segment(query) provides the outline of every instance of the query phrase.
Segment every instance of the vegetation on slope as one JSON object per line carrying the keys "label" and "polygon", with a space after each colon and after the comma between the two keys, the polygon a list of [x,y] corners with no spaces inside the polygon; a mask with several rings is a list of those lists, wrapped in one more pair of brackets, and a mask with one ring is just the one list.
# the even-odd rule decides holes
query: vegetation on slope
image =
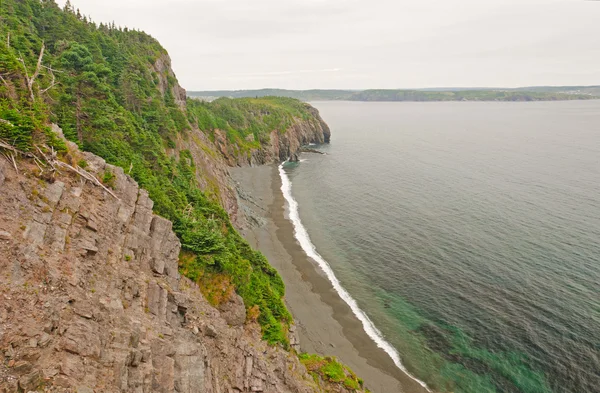
{"label": "vegetation on slope", "polygon": [[[332,357],[324,357],[317,355],[304,353],[299,355],[300,360],[306,367],[309,372],[313,377],[316,383],[320,385],[321,380],[327,383],[341,385],[351,391],[355,391],[364,389],[364,383],[362,379],[358,377],[346,366],[338,362],[336,358]],[[328,393],[330,390],[326,390]]]}
{"label": "vegetation on slope", "polygon": [[390,89],[356,91],[357,90],[294,90],[272,89],[225,91],[205,91],[187,92],[192,97],[230,97],[234,98],[249,97],[275,96],[296,98],[305,101],[334,100],[359,101],[542,101],[600,99],[600,89],[596,87],[575,87],[553,88],[533,87],[531,88],[505,89],[422,89],[412,90]]}
{"label": "vegetation on slope", "polygon": [[284,97],[265,96],[260,98],[247,98],[235,99],[223,98],[210,102],[190,99],[187,106],[191,122],[198,124],[200,128],[206,132],[211,140],[215,141],[215,130],[225,131],[229,143],[238,148],[240,154],[268,143],[270,134],[274,129],[283,132],[291,126],[296,119],[310,121],[315,118],[309,111],[310,105],[295,99]]}
{"label": "vegetation on slope", "polygon": [[[216,103],[208,106],[191,102],[189,114],[179,106],[174,95],[176,80],[173,75],[156,67],[157,61],[167,61],[166,51],[150,36],[142,32],[94,23],[67,4],[63,11],[51,0],[2,0],[0,8],[0,139],[23,150],[33,150],[35,146],[50,146],[64,154],[64,145],[49,129],[49,123],[58,123],[63,129],[66,137],[82,147],[121,167],[148,191],[154,202],[154,211],[174,222],[173,228],[181,240],[185,255],[181,259],[181,272],[193,280],[202,281],[210,277],[226,277],[245,301],[246,306],[257,312],[265,340],[287,346],[286,330],[291,317],[283,302],[284,285],[279,275],[268,263],[264,256],[251,248],[232,226],[226,213],[217,201],[198,188],[195,175],[196,167],[189,151],[167,154],[177,136],[188,137],[187,132],[197,126],[210,132],[215,127],[223,127],[234,139],[252,133],[260,137],[269,126],[284,127],[290,116],[305,116],[301,102],[277,99],[251,103],[245,101],[229,105]],[[238,115],[258,110],[262,112],[261,121],[244,119]],[[71,165],[86,165],[72,161]]]}

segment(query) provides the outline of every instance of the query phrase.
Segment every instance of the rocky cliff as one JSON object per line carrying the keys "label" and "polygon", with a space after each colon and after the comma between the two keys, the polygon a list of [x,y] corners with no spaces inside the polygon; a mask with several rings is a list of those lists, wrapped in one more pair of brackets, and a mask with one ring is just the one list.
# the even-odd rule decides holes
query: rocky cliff
{"label": "rocky cliff", "polygon": [[[329,127],[324,121],[316,108],[306,104],[306,109],[310,114],[310,118],[294,118],[291,125],[283,129],[271,130],[268,136],[268,140],[241,155],[236,145],[230,142],[223,131],[215,129],[215,145],[226,161],[229,166],[252,166],[289,160],[298,161],[302,146],[310,144],[321,144],[330,142],[331,134]],[[251,133],[247,139],[251,142],[255,140]]]}
{"label": "rocky cliff", "polygon": [[[246,136],[245,142],[251,142],[244,149],[240,149],[240,142],[229,138],[226,131],[217,128],[213,130],[201,129],[195,125],[189,132],[179,134],[176,141],[176,147],[169,152],[176,157],[181,151],[185,150],[191,153],[197,168],[196,179],[201,188],[206,192],[217,197],[235,225],[239,228],[244,225],[245,218],[239,214],[239,209],[236,191],[230,177],[228,168],[238,166],[254,166],[286,161],[298,161],[303,146],[310,144],[321,144],[330,142],[331,132],[328,126],[321,117],[317,109],[307,104],[302,104],[308,116],[304,117],[292,117],[288,126],[283,129],[271,129],[260,143],[253,143],[255,138],[251,133]],[[249,118],[255,117],[251,112],[243,114]],[[172,88],[176,91],[182,90],[177,84]],[[165,69],[162,74],[168,74],[171,69]]]}
{"label": "rocky cliff", "polygon": [[109,189],[105,189],[68,170],[45,177],[34,161],[25,159],[17,162],[16,168],[4,158],[0,159],[0,326],[0,393],[25,392],[40,390],[54,392],[204,392],[208,393],[348,391],[342,384],[326,384],[310,375],[295,354],[262,342],[259,325],[245,318],[246,312],[242,300],[235,294],[219,311],[207,303],[196,284],[178,274],[179,241],[173,232],[171,222],[152,213],[153,202],[145,191],[119,168],[106,164],[104,160],[90,153],[79,152],[74,144],[69,144],[70,156],[87,160],[87,173],[99,178],[108,171],[114,174]]}

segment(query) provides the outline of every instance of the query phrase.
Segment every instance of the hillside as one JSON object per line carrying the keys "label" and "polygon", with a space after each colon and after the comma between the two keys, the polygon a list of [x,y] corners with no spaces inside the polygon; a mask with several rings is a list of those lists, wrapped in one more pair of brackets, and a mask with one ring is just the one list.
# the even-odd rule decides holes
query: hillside
{"label": "hillside", "polygon": [[[252,249],[235,228],[243,223],[227,169],[228,165],[251,165],[296,158],[302,144],[329,141],[329,130],[314,108],[298,101],[277,99],[223,100],[209,105],[187,100],[185,90],[178,84],[165,49],[147,33],[93,22],[67,5],[63,11],[51,0],[5,0],[0,3],[0,53],[0,144],[2,171],[0,178],[2,218],[16,223],[4,231],[0,262],[3,271],[11,270],[8,255],[27,255],[19,265],[28,288],[39,288],[50,281],[60,289],[60,299],[84,300],[90,305],[97,330],[107,332],[118,327],[123,335],[131,334],[133,325],[147,329],[158,322],[141,317],[145,309],[154,315],[151,295],[140,299],[135,312],[117,310],[128,323],[96,317],[106,310],[102,299],[113,298],[126,310],[132,302],[128,295],[121,299],[114,280],[128,282],[135,276],[141,286],[157,273],[165,290],[156,295],[161,308],[169,304],[182,282],[198,286],[197,302],[207,299],[209,313],[227,315],[230,305],[241,305],[247,319],[244,330],[257,325],[263,339],[289,356],[292,319],[283,301],[285,288],[280,276],[260,253]],[[27,391],[40,385],[74,387],[89,375],[67,372],[78,363],[63,364],[58,372],[47,375],[39,350],[32,358],[20,343],[18,315],[43,322],[52,316],[12,302],[0,311],[0,345],[6,356],[0,368],[0,387],[13,391],[14,381]],[[64,340],[72,316],[61,312],[70,306],[60,302],[54,306],[60,328],[31,334],[37,339]],[[4,297],[36,302],[47,293],[23,291],[22,282],[11,277],[0,286]],[[56,350],[79,355],[67,362],[108,361],[98,357],[98,349],[72,350],[60,344]],[[171,251],[167,254],[155,254],[148,241],[159,224]],[[120,233],[123,241],[87,242],[79,238],[90,231],[107,239]],[[99,373],[96,383],[116,384],[105,392],[115,390],[119,379],[111,373],[104,381]],[[159,339],[173,333],[173,341],[190,341],[183,330],[158,335]],[[195,365],[179,362],[168,353],[180,372]],[[251,383],[241,384],[238,391],[259,391]],[[113,339],[102,336],[100,348],[109,348]],[[182,391],[200,391],[186,384]],[[151,391],[138,384],[133,391]],[[71,206],[86,206],[86,214]],[[75,292],[63,282],[87,292]],[[190,281],[180,280],[175,268]],[[59,263],[70,259],[70,268]],[[318,389],[309,383],[306,392]],[[19,361],[28,364],[17,371]],[[75,271],[81,272],[77,279],[71,278]],[[202,383],[213,384],[206,375]],[[71,321],[81,327],[86,321]],[[259,373],[262,382],[270,379]],[[250,345],[261,346],[250,338]]]}
{"label": "hillside", "polygon": [[445,88],[433,89],[414,89],[410,90],[396,89],[342,90],[294,90],[272,89],[221,91],[191,91],[187,93],[191,97],[210,99],[218,97],[226,97],[235,98],[273,96],[288,97],[306,101],[326,101],[333,100],[356,101],[414,101],[418,102],[437,101],[544,101],[567,100],[583,100],[600,98],[600,88],[593,87],[532,87],[512,89]]}

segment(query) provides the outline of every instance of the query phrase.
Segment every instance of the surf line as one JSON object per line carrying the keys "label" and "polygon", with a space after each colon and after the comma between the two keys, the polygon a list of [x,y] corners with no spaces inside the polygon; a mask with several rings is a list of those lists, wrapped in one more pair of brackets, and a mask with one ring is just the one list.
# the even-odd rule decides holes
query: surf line
{"label": "surf line", "polygon": [[401,362],[399,354],[395,348],[384,339],[383,335],[366,314],[361,310],[356,302],[341,284],[335,275],[329,264],[317,251],[300,219],[297,201],[293,198],[291,181],[285,172],[283,166],[287,161],[278,166],[281,182],[282,180],[281,190],[286,201],[289,207],[289,219],[292,223],[294,228],[294,235],[304,252],[317,263],[326,275],[336,291],[344,301],[351,309],[354,315],[360,320],[367,335],[375,342],[377,346],[385,351],[391,358],[396,366],[407,375],[418,383],[429,392],[431,391],[424,382],[420,380],[407,371]]}

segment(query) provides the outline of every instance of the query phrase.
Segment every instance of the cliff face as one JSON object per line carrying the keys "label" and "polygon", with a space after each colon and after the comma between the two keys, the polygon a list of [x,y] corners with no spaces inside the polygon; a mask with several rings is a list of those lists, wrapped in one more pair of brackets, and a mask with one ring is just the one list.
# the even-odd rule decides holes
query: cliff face
{"label": "cliff face", "polygon": [[153,71],[158,75],[158,83],[157,87],[163,98],[169,89],[175,102],[179,107],[180,109],[185,110],[186,100],[186,90],[180,86],[171,67],[171,60],[168,54],[162,54],[154,63],[152,67]]}
{"label": "cliff face", "polygon": [[[196,179],[203,191],[218,197],[222,205],[229,215],[233,224],[239,228],[244,225],[245,218],[240,215],[235,187],[231,180],[228,168],[238,166],[255,166],[288,160],[293,161],[298,161],[302,147],[311,143],[321,144],[330,142],[331,134],[329,127],[320,116],[316,108],[306,105],[306,110],[310,114],[309,118],[294,118],[290,126],[283,130],[273,130],[268,133],[268,140],[255,147],[249,148],[242,152],[238,143],[232,141],[227,137],[227,133],[219,129],[212,130],[214,138],[208,138],[209,130],[202,131],[197,127],[186,133],[179,134],[176,143],[176,148],[171,151],[172,155],[177,155],[184,150],[190,151],[197,168]],[[254,142],[254,137],[251,133],[246,139],[247,142]]]}
{"label": "cliff face", "polygon": [[[274,130],[269,133],[269,140],[258,148],[254,148],[243,154],[238,153],[236,147],[229,142],[224,132],[219,130],[215,130],[215,144],[229,166],[252,166],[288,160],[293,161],[298,161],[301,147],[312,143],[321,144],[330,142],[331,134],[329,127],[322,119],[317,109],[313,107],[308,107],[312,118],[308,119],[295,118],[291,126],[284,130]],[[248,138],[253,141],[252,135]]]}
{"label": "cliff face", "polygon": [[[220,311],[208,304],[195,284],[178,274],[179,241],[171,229],[172,223],[152,213],[153,201],[121,168],[111,166],[90,153],[81,153],[71,144],[70,155],[86,159],[90,173],[98,177],[110,170],[115,176],[111,182],[116,199],[103,189],[70,172],[59,173],[52,183],[39,179],[37,166],[25,160],[19,163],[19,174],[4,159],[0,160],[0,272],[0,355],[0,392],[41,390],[60,392],[308,392],[320,391],[296,356],[277,347],[271,347],[261,340],[260,328],[253,322],[245,323],[245,307],[236,294]],[[346,391],[342,386],[335,391]]]}

